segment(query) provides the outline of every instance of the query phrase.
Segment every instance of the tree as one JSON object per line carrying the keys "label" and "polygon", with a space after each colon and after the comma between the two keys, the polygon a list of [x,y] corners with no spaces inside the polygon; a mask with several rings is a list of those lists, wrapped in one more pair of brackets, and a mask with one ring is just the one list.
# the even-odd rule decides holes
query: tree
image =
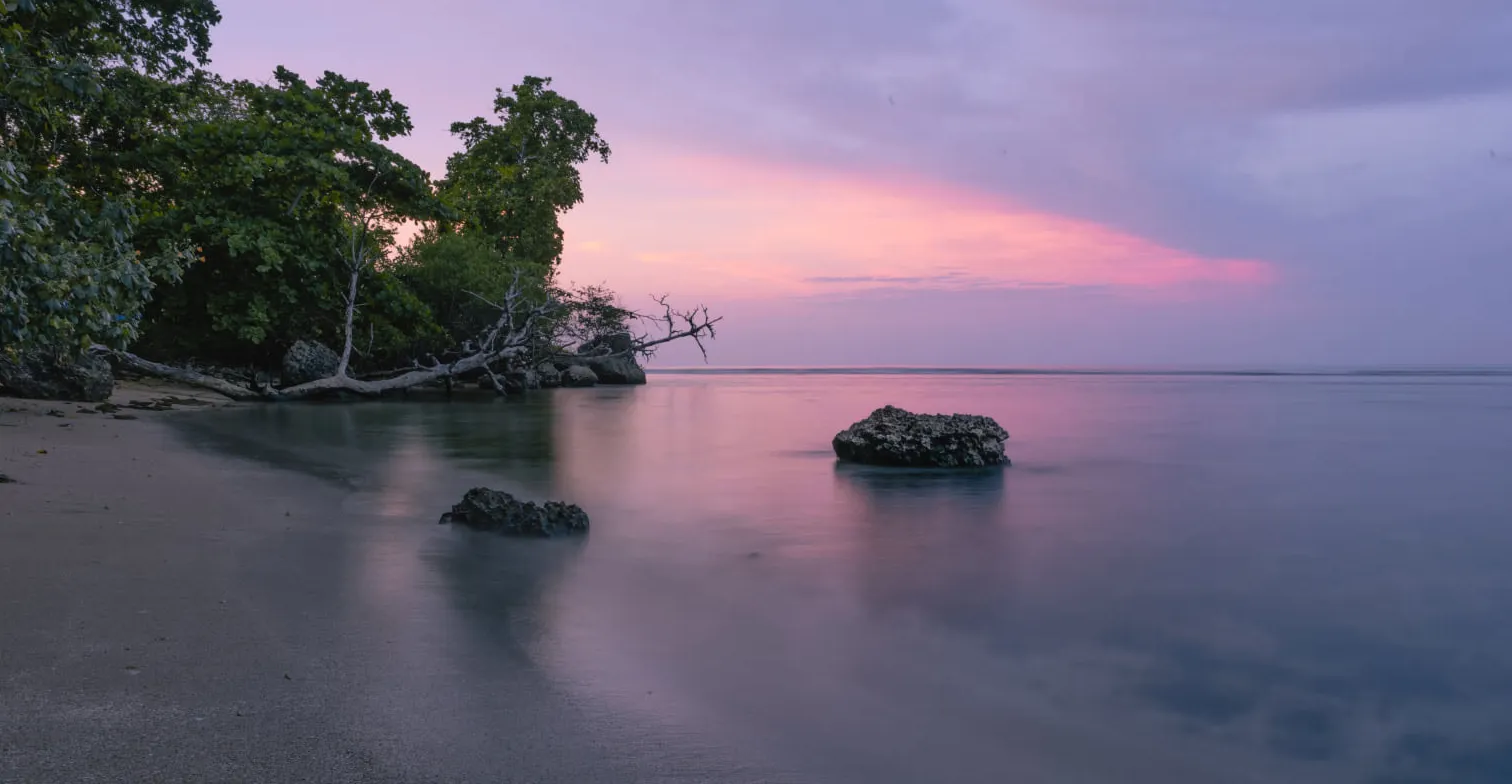
{"label": "tree", "polygon": [[182,244],[166,243],[150,253],[140,254],[131,246],[140,180],[127,163],[149,130],[169,116],[182,86],[197,79],[209,45],[209,30],[220,18],[211,0],[0,0],[0,348],[68,353],[90,343],[125,345],[136,335],[141,309],[158,281],[175,276],[184,255]]}
{"label": "tree", "polygon": [[425,305],[432,320],[439,328],[434,341],[420,348],[422,354],[437,353],[456,346],[475,335],[497,317],[494,308],[485,302],[502,300],[514,280],[514,271],[490,242],[477,235],[428,231],[416,239],[412,245],[400,254],[389,273]]}
{"label": "tree", "polygon": [[457,214],[456,221],[443,224],[443,230],[457,229],[486,238],[507,262],[533,265],[542,279],[549,279],[561,257],[564,239],[558,216],[584,200],[579,166],[594,156],[607,163],[611,149],[598,134],[596,117],[549,88],[550,78],[527,76],[508,93],[498,89],[493,107],[498,124],[481,117],[451,125],[451,132],[460,138],[465,148],[448,159],[446,177],[440,184],[442,196]]}
{"label": "tree", "polygon": [[172,251],[145,259],[130,244],[132,214],[128,204],[104,198],[92,206],[58,178],[45,176],[31,183],[12,160],[0,159],[0,347],[65,356],[97,343],[125,347],[136,337],[143,304],[149,300],[157,279],[175,277],[183,264],[180,252]]}
{"label": "tree", "polygon": [[[391,252],[395,227],[403,221],[433,219],[444,214],[424,171],[383,144],[413,128],[406,108],[385,91],[328,71],[313,86],[288,69],[278,68],[270,85],[239,81],[221,86],[200,116],[158,142],[152,153],[156,212],[144,218],[140,241],[148,249],[187,239],[200,248],[201,261],[149,309],[150,323],[143,345],[166,358],[213,357],[221,361],[269,361],[297,339],[340,340],[352,257],[352,230],[360,228],[363,263],[368,265]],[[392,292],[382,273],[360,276],[363,296]]]}

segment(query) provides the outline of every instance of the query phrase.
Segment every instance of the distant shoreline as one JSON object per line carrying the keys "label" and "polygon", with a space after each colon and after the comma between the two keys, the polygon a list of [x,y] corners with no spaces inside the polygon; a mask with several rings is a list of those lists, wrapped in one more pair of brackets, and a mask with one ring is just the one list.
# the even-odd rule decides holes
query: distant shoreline
{"label": "distant shoreline", "polygon": [[1155,368],[978,368],[890,366],[778,367],[694,367],[645,368],[648,374],[678,375],[970,375],[993,376],[1096,376],[1253,377],[1305,377],[1370,378],[1418,377],[1429,378],[1512,378],[1512,367],[1304,369],[1177,369]]}

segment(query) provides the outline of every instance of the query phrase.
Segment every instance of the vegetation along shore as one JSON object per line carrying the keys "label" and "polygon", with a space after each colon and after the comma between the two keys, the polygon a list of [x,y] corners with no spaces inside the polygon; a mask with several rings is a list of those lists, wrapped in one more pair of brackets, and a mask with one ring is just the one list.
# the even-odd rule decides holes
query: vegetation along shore
{"label": "vegetation along shore", "polygon": [[558,219],[584,199],[579,167],[611,157],[594,115],[551,88],[551,79],[529,75],[496,94],[491,113],[451,124],[460,147],[436,178],[388,146],[414,128],[406,107],[389,91],[329,70],[312,80],[280,66],[266,81],[226,80],[208,69],[211,29],[221,18],[212,0],[5,0],[0,33],[0,380],[0,389],[13,396],[100,401],[109,396],[112,370],[169,379],[239,400],[275,401],[334,395],[377,396],[421,386],[476,382],[503,394],[548,384],[644,383],[638,361],[671,340],[710,338],[719,319],[703,307],[681,308],[660,296],[649,313],[629,308],[603,286],[566,286],[557,277],[565,235]]}

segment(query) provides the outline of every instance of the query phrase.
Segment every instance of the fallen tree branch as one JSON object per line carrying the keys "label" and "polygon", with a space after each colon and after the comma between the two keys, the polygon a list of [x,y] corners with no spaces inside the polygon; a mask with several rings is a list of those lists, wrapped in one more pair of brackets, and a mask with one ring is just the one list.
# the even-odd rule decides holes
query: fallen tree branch
{"label": "fallen tree branch", "polygon": [[[344,393],[372,398],[482,370],[502,394],[504,385],[493,363],[501,363],[506,373],[515,362],[532,360],[542,341],[552,336],[551,319],[572,306],[553,296],[531,305],[531,297],[521,285],[518,274],[500,302],[490,302],[472,291],[468,293],[498,309],[498,318],[473,339],[462,342],[463,356],[449,361],[432,358],[429,366],[420,365],[356,377],[348,372],[353,343],[356,279],[365,265],[360,239],[354,235],[353,251],[354,269],[346,300],[345,342],[332,376],[280,389],[254,382],[243,385],[200,372],[151,361],[130,353],[94,345],[92,353],[112,359],[135,372],[207,389],[240,401],[290,401]],[[631,313],[637,319],[665,323],[665,334],[632,336],[629,350],[591,355],[599,357],[626,356],[652,356],[658,346],[680,339],[692,338],[707,357],[702,338],[715,336],[715,325],[723,318],[711,316],[704,306],[681,312],[672,308],[664,297],[654,298],[664,308],[660,318]],[[552,354],[548,356],[565,360],[582,359],[584,355]]]}
{"label": "fallen tree branch", "polygon": [[150,361],[125,351],[118,351],[97,345],[93,350],[97,354],[113,357],[124,365],[142,374],[171,380],[214,391],[238,401],[288,401],[314,398],[343,392],[368,397],[373,397],[445,379],[486,367],[487,363],[517,356],[526,350],[521,346],[511,346],[486,354],[474,354],[450,363],[429,368],[417,368],[392,377],[376,380],[361,380],[344,375],[333,376],[282,389],[269,388],[255,389],[201,373]]}
{"label": "fallen tree branch", "polygon": [[248,401],[266,399],[264,393],[217,377],[182,368],[178,368],[144,359],[128,352],[113,350],[103,346],[96,345],[91,348],[91,353],[105,357],[112,357],[128,368],[144,375],[167,379],[216,392],[234,400]]}

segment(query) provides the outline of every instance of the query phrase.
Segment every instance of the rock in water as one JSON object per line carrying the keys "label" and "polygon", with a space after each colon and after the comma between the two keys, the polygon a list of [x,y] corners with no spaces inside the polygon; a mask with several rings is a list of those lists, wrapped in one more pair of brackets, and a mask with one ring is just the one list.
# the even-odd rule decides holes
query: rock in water
{"label": "rock in water", "polygon": [[539,375],[534,370],[520,370],[507,372],[503,377],[506,392],[516,394],[532,390],[537,390],[541,388]]}
{"label": "rock in water", "polygon": [[17,397],[36,399],[98,402],[107,400],[114,390],[115,382],[111,366],[105,359],[87,354],[75,358],[57,357],[44,352],[20,352],[12,356],[0,350],[0,387]]}
{"label": "rock in water", "polygon": [[536,369],[541,388],[555,388],[562,386],[562,375],[555,365],[550,362],[541,362]]}
{"label": "rock in water", "polygon": [[598,384],[598,376],[590,369],[582,365],[571,365],[562,373],[561,386],[566,387],[590,387]]}
{"label": "rock in water", "polygon": [[293,386],[330,377],[334,375],[341,358],[330,348],[319,342],[300,340],[290,347],[282,361],[282,382],[285,387]]}
{"label": "rock in water", "polygon": [[[542,388],[539,375],[534,370],[515,370],[496,374],[503,385],[503,393],[514,395],[521,394],[525,392]],[[486,374],[478,378],[478,388],[497,391],[493,377]]]}
{"label": "rock in water", "polygon": [[647,380],[645,372],[631,355],[621,355],[585,358],[581,360],[587,368],[594,372],[600,384],[623,385],[636,385],[645,384]]}
{"label": "rock in water", "polygon": [[599,384],[616,385],[639,385],[647,382],[645,371],[638,363],[633,353],[635,343],[634,338],[629,332],[618,332],[597,337],[583,344],[577,351],[577,357],[569,358],[558,364],[564,370],[573,365],[582,365],[593,371]]}
{"label": "rock in water", "polygon": [[586,532],[589,527],[589,520],[585,512],[578,506],[550,500],[541,505],[526,501],[522,502],[507,493],[486,488],[473,488],[447,513],[442,515],[440,523],[460,524],[478,530],[514,536],[545,537]]}
{"label": "rock in water", "polygon": [[887,405],[835,436],[832,443],[837,456],[842,460],[875,465],[917,467],[978,467],[1010,464],[1004,453],[1004,444],[1009,434],[990,417],[971,415],[920,415]]}

